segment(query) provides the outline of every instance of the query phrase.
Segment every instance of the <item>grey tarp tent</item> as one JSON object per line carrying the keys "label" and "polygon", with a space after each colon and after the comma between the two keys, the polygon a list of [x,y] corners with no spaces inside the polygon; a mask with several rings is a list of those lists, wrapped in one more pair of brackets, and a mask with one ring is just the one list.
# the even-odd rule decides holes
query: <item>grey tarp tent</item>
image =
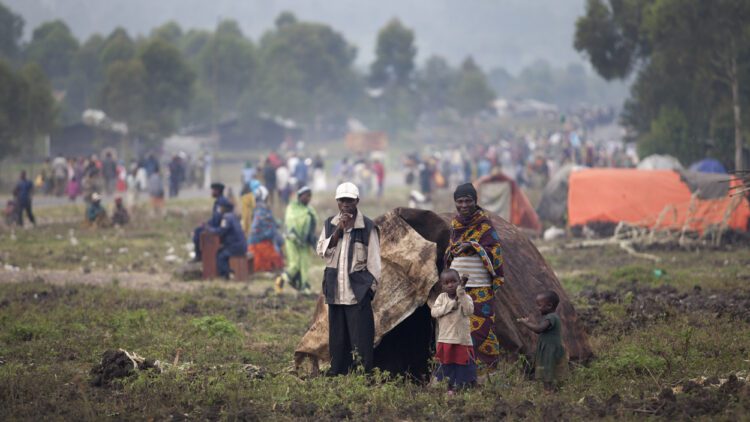
{"label": "grey tarp tent", "polygon": [[564,225],[567,214],[568,181],[571,172],[583,167],[571,164],[567,164],[560,168],[550,179],[544,188],[540,202],[536,209],[537,214],[541,220],[549,222],[558,225]]}

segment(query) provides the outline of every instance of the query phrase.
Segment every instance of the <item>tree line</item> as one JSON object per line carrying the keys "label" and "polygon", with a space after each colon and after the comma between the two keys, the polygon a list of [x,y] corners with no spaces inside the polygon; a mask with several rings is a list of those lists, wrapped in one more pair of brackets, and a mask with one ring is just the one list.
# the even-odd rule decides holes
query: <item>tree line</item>
{"label": "tree line", "polygon": [[[238,118],[241,129],[251,134],[260,112],[291,118],[305,126],[308,137],[325,136],[325,128],[345,125],[347,117],[356,116],[368,126],[396,133],[413,128],[420,115],[449,107],[467,118],[488,109],[495,94],[483,71],[470,56],[457,68],[440,57],[430,57],[420,69],[416,64],[415,33],[396,19],[391,20],[378,33],[375,59],[368,69],[359,69],[355,63],[357,49],[341,34],[327,25],[299,20],[290,12],[280,13],[273,26],[256,41],[245,35],[235,20],[222,20],[214,30],[186,29],[171,21],[152,30],[147,36],[133,36],[121,27],[106,35],[94,34],[84,41],[77,40],[65,22],[58,20],[44,23],[34,29],[28,42],[22,42],[24,19],[0,3],[0,77],[15,81],[4,85],[0,108],[0,128],[5,155],[18,151],[24,139],[46,133],[55,125],[79,121],[83,110],[91,108],[103,109],[112,119],[127,123],[132,136],[154,144],[179,128],[211,125],[229,116]],[[15,112],[35,117],[26,122],[12,118]],[[27,98],[28,109],[17,108]],[[18,94],[4,87],[15,86]]]}
{"label": "tree line", "polygon": [[587,0],[585,14],[576,23],[575,48],[585,53],[599,74],[609,80],[635,77],[630,96],[624,105],[623,122],[632,129],[641,154],[664,153],[676,156],[685,164],[711,154],[728,166],[740,170],[744,166],[743,153],[747,155],[750,120],[747,115],[750,97],[750,3],[746,0]]}

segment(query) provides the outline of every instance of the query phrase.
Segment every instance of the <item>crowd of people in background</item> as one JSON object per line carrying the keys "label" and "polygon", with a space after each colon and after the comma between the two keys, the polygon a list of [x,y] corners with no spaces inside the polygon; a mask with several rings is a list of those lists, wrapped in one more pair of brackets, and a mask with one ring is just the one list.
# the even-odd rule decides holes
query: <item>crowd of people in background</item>
{"label": "crowd of people in background", "polygon": [[[475,180],[500,170],[523,187],[542,188],[557,169],[567,164],[594,167],[633,167],[637,161],[635,154],[625,149],[621,143],[593,143],[580,132],[572,129],[554,132],[523,133],[494,141],[469,142],[457,147],[445,149],[431,148],[429,152],[407,154],[400,163],[393,163],[404,172],[406,185],[424,201],[429,202],[436,189],[450,189],[467,180]],[[102,159],[97,153],[87,157],[64,157],[60,155],[47,160],[33,182],[34,191],[50,195],[67,196],[72,202],[81,197],[89,205],[93,193],[99,193],[103,198],[120,197],[124,208],[131,210],[144,194],[149,198],[154,213],[163,215],[165,198],[175,198],[187,187],[209,188],[211,180],[212,156],[206,152],[194,158],[183,152],[159,156],[153,152],[128,162],[118,159],[114,150],[104,150]],[[386,183],[385,154],[378,151],[367,153],[352,153],[330,161],[330,168],[326,168],[326,151],[307,154],[302,145],[291,143],[258,159],[247,160],[241,168],[239,202],[235,203],[245,235],[251,237],[252,212],[257,206],[257,188],[263,186],[267,192],[266,205],[285,207],[293,200],[298,189],[306,185],[314,192],[326,191],[330,183],[352,182],[364,197],[382,197]],[[24,196],[15,208],[14,218],[20,225],[19,210],[29,202]],[[233,190],[228,186],[226,196],[235,201]]]}
{"label": "crowd of people in background", "polygon": [[[130,194],[136,196],[141,193],[151,192],[150,186],[155,183],[151,180],[154,174],[161,174],[160,181],[167,184],[170,197],[177,197],[181,189],[187,186],[203,186],[207,167],[206,158],[211,159],[208,154],[192,161],[183,151],[171,157],[167,165],[163,165],[155,153],[150,153],[127,163],[121,159],[117,159],[115,151],[106,151],[102,159],[98,154],[76,157],[65,157],[61,155],[46,160],[41,170],[33,181],[38,193],[60,197],[67,196],[71,201],[75,201],[80,197],[88,203],[92,194],[96,192],[106,196]],[[129,203],[136,198],[131,197]]]}
{"label": "crowd of people in background", "polygon": [[543,188],[551,176],[559,169],[567,164],[591,167],[634,167],[638,160],[634,152],[626,150],[620,143],[596,143],[585,140],[575,131],[565,132],[554,132],[545,136],[528,134],[519,136],[513,140],[502,139],[492,143],[486,142],[470,144],[444,150],[432,151],[426,154],[413,153],[406,156],[403,161],[406,183],[422,194],[424,200],[429,201],[431,196],[436,189],[451,188],[466,180],[475,180],[499,171],[514,179],[522,187]]}
{"label": "crowd of people in background", "polygon": [[[82,199],[88,209],[83,222],[89,226],[96,219],[95,227],[104,225],[98,207],[106,214],[106,209],[100,202],[106,198],[114,198],[111,211],[114,218],[106,220],[113,224],[126,224],[130,221],[129,212],[139,200],[142,194],[149,196],[154,213],[163,214],[166,192],[173,198],[178,196],[181,190],[187,187],[202,187],[210,183],[211,159],[210,154],[204,154],[194,160],[183,152],[175,153],[168,162],[162,162],[154,152],[132,160],[128,163],[118,158],[115,150],[105,150],[102,155],[94,154],[89,156],[67,157],[60,155],[46,159],[41,169],[33,179],[27,179],[24,171],[13,191],[13,199],[8,202],[4,211],[6,224],[24,225],[20,212],[25,212],[31,222],[35,222],[31,207],[31,193],[60,197],[66,197],[72,202]],[[94,219],[90,218],[90,211],[100,217]]]}

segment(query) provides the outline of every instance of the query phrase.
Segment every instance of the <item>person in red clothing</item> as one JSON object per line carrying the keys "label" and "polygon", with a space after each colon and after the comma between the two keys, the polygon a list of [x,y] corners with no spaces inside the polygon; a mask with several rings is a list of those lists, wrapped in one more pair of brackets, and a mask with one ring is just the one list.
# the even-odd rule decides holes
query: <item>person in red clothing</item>
{"label": "person in red clothing", "polygon": [[465,292],[465,287],[468,277],[460,277],[458,272],[454,269],[447,269],[440,274],[440,283],[443,291],[437,298],[431,310],[431,315],[438,320],[438,332],[436,356],[439,365],[435,372],[435,376],[438,381],[446,380],[448,384],[448,393],[452,394],[456,388],[464,388],[474,386],[477,380],[477,369],[471,333],[471,325],[470,318],[473,314],[474,308],[472,298]]}
{"label": "person in red clothing", "polygon": [[373,163],[372,168],[377,180],[378,189],[377,194],[379,198],[382,197],[384,187],[385,171],[384,165],[381,161],[376,159]]}

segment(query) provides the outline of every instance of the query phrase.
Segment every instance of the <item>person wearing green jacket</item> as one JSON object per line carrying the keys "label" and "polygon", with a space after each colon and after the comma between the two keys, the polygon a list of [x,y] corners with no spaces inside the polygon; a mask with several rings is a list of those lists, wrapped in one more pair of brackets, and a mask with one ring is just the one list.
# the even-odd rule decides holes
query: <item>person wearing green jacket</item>
{"label": "person wearing green jacket", "polygon": [[285,241],[286,263],[284,273],[276,279],[275,288],[277,293],[283,291],[284,284],[287,283],[297,290],[306,294],[310,294],[310,285],[308,279],[308,270],[310,262],[310,248],[314,249],[317,242],[316,232],[317,216],[316,212],[309,204],[312,197],[311,188],[304,186],[297,191],[297,200],[292,202],[287,206],[284,221],[286,229]]}

